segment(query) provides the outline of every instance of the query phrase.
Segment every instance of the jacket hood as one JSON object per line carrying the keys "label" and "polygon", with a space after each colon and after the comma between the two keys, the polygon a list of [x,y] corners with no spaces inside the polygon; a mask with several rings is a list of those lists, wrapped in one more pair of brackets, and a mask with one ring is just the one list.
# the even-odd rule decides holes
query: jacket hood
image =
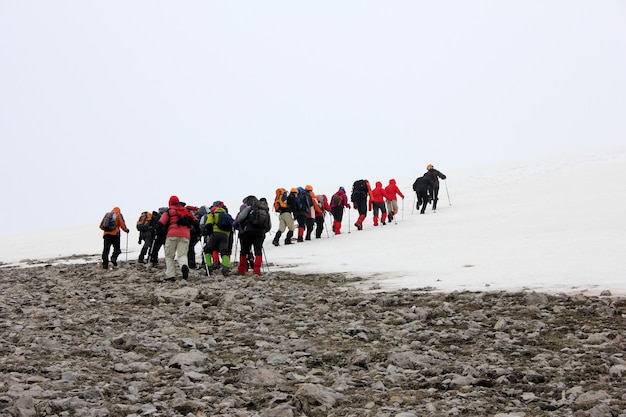
{"label": "jacket hood", "polygon": [[376,187],[377,188],[382,187],[382,182],[378,181],[375,183]]}
{"label": "jacket hood", "polygon": [[396,185],[396,180],[394,179],[390,179],[389,182],[390,185]]}
{"label": "jacket hood", "polygon": [[120,213],[121,211],[119,207],[114,207],[111,211],[111,212]]}
{"label": "jacket hood", "polygon": [[180,201],[178,197],[174,195],[172,195],[169,199],[168,205],[171,207],[171,206],[176,205],[180,203]]}

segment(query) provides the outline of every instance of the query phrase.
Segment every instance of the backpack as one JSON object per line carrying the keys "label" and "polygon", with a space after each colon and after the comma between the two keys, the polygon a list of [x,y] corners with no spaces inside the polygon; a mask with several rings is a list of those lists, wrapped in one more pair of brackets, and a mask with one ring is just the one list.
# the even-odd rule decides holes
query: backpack
{"label": "backpack", "polygon": [[316,195],[316,200],[317,198],[318,205],[321,211],[324,212],[324,206],[326,202],[326,199],[324,195]]}
{"label": "backpack", "polygon": [[358,180],[353,183],[353,194],[362,193],[367,193],[367,188],[366,181],[362,179]]}
{"label": "backpack", "polygon": [[309,191],[308,191],[301,187],[298,187],[298,194],[296,200],[296,204],[298,208],[299,209],[297,210],[308,211],[313,204]]}
{"label": "backpack", "polygon": [[114,231],[116,227],[116,219],[117,217],[115,212],[107,212],[103,218],[101,222],[101,227],[102,227],[104,231]]}
{"label": "backpack", "polygon": [[275,211],[280,211],[280,209],[288,208],[287,207],[287,190],[284,188],[279,188],[277,189],[276,190],[276,195],[273,206]]}
{"label": "backpack", "polygon": [[269,221],[269,209],[267,205],[261,204],[257,200],[251,207],[251,209],[248,214],[246,224],[252,226],[256,229],[261,229],[265,231]]}
{"label": "backpack", "polygon": [[145,232],[149,230],[149,227],[152,220],[152,213],[148,211],[143,211],[145,212],[142,212],[138,221],[137,222],[137,230],[141,232]]}
{"label": "backpack", "polygon": [[234,220],[230,214],[226,212],[220,212],[217,212],[218,216],[217,220],[216,225],[220,230],[227,232],[231,232],[233,227],[234,221]]}
{"label": "backpack", "polygon": [[336,194],[332,197],[331,201],[331,205],[334,207],[342,207],[343,205],[343,200],[342,196]]}

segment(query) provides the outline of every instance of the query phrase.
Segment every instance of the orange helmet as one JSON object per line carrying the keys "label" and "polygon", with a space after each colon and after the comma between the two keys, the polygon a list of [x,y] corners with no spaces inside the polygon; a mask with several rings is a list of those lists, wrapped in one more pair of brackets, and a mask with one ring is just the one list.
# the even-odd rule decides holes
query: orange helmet
{"label": "orange helmet", "polygon": [[310,191],[314,190],[312,189],[314,188],[310,185],[306,185],[305,188],[305,190]]}
{"label": "orange helmet", "polygon": [[295,188],[291,188],[290,192],[293,193],[298,193],[298,189],[294,187]]}
{"label": "orange helmet", "polygon": [[434,168],[433,164],[428,164],[427,166],[427,170],[433,169]]}

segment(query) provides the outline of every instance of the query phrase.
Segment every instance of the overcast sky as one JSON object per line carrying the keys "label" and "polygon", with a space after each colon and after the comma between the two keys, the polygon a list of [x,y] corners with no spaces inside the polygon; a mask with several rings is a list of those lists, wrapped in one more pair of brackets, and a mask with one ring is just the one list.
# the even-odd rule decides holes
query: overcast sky
{"label": "overcast sky", "polygon": [[0,0],[0,137],[2,142],[0,234],[99,222],[103,213],[118,205],[133,226],[140,212],[164,206],[172,193],[190,204],[202,205],[219,199],[235,205],[248,194],[272,198],[274,188],[312,184],[317,190],[329,194],[361,177],[374,181],[421,173],[429,162],[444,172],[475,165],[477,172],[494,163],[608,143],[623,143],[626,133],[626,1],[314,1],[168,1]]}

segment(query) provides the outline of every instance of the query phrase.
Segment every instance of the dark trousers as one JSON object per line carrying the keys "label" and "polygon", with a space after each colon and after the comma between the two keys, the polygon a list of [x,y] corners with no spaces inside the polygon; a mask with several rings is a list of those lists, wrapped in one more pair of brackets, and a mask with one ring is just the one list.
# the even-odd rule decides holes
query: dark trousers
{"label": "dark trousers", "polygon": [[157,235],[153,243],[153,245],[152,249],[150,253],[150,259],[152,263],[157,263],[158,261],[158,254],[161,247],[165,244],[166,236],[164,235]]}
{"label": "dark trousers", "polygon": [[360,196],[355,196],[353,202],[356,206],[356,208],[360,216],[364,216],[364,218],[367,214],[367,197],[368,196],[364,195],[363,196],[359,195]]}
{"label": "dark trousers", "polygon": [[245,231],[239,234],[239,236],[241,249],[240,254],[242,256],[246,256],[250,253],[253,247],[255,257],[256,256],[262,256],[263,244],[265,237],[265,233],[262,231]]}
{"label": "dark trousers", "polygon": [[324,229],[324,216],[316,216],[315,219],[316,228],[315,232],[316,238],[320,238]]}
{"label": "dark trousers", "polygon": [[426,207],[428,203],[430,197],[427,191],[420,191],[416,192],[417,201],[416,208],[419,211],[421,206],[421,213],[424,213]]}
{"label": "dark trousers", "polygon": [[121,253],[120,242],[120,233],[114,235],[108,234],[103,234],[103,241],[104,245],[103,248],[102,257],[103,265],[107,266],[109,261],[109,255],[111,247],[113,247],[113,252],[111,256],[111,261],[116,262],[118,257]]}
{"label": "dark trousers", "polygon": [[146,256],[150,257],[150,253],[149,252],[153,242],[153,233],[150,231],[145,231],[140,233],[141,238],[144,242],[144,244],[140,252],[139,256],[139,260],[143,260]]}
{"label": "dark trousers", "polygon": [[335,207],[331,208],[331,213],[335,221],[342,222],[344,209],[342,208],[344,207]]}

